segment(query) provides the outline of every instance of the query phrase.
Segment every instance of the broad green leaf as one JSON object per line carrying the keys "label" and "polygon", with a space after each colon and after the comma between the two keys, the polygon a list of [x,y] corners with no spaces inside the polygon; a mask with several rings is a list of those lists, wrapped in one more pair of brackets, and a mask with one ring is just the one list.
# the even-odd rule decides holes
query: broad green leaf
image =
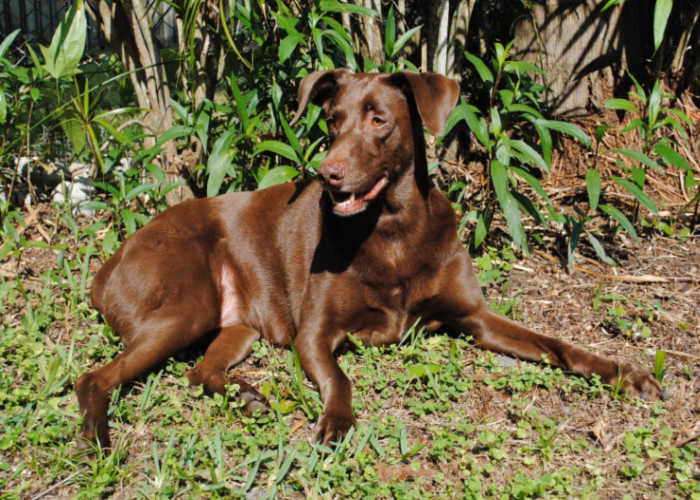
{"label": "broad green leaf", "polygon": [[127,231],[127,235],[133,234],[136,230],[136,220],[134,212],[128,209],[122,209],[119,211]]}
{"label": "broad green leaf", "polygon": [[193,134],[194,130],[192,127],[184,125],[177,125],[170,128],[163,133],[157,140],[156,145],[161,145],[171,140],[189,136]]}
{"label": "broad green leaf", "polygon": [[353,68],[357,68],[357,63],[354,56],[354,52],[353,48],[349,42],[334,30],[327,29],[322,32],[322,34],[330,39],[343,53],[345,57],[347,65]]}
{"label": "broad green leaf", "polygon": [[126,200],[130,201],[137,197],[141,193],[155,189],[157,187],[156,184],[148,182],[137,186],[131,189],[126,195]]}
{"label": "broad green leaf", "polygon": [[345,12],[375,17],[380,17],[376,10],[349,3],[343,3],[332,0],[324,0],[320,2],[320,9],[325,12]]}
{"label": "broad green leaf", "polygon": [[386,54],[390,56],[390,57],[394,55],[394,45],[396,38],[396,29],[394,9],[392,4],[386,19],[385,30],[385,46]]}
{"label": "broad green leaf", "polygon": [[641,101],[643,106],[647,106],[647,96],[643,88],[633,74],[628,71],[627,73],[630,78],[633,82],[637,91],[637,96]]}
{"label": "broad green leaf", "polygon": [[186,124],[191,125],[193,124],[193,120],[191,115],[187,109],[182,105],[170,97],[170,105],[180,119],[182,121]]}
{"label": "broad green leaf", "polygon": [[692,129],[695,126],[691,119],[682,111],[674,108],[672,109],[668,109],[668,113],[675,115],[678,118],[684,121],[688,126],[688,127]]}
{"label": "broad green leaf", "polygon": [[322,31],[316,27],[311,30],[312,37],[319,59],[323,60],[324,58],[323,42]]}
{"label": "broad green leaf", "polygon": [[549,171],[548,166],[540,154],[534,149],[529,145],[523,141],[519,140],[510,140],[511,146],[515,149],[521,153],[528,159],[530,163],[539,166],[543,170],[548,173]]}
{"label": "broad green leaf", "polygon": [[474,244],[475,248],[478,248],[484,240],[488,232],[488,229],[484,220],[483,212],[480,212],[477,219],[477,223],[474,234]]}
{"label": "broad green leaf", "polygon": [[303,151],[302,147],[298,138],[290,127],[283,113],[279,113],[279,120],[285,134],[287,140],[299,158],[303,157]]}
{"label": "broad green leaf", "polygon": [[493,135],[497,137],[501,134],[502,130],[502,123],[500,115],[498,108],[495,106],[491,108],[490,117],[489,132]]}
{"label": "broad green leaf", "polygon": [[260,190],[292,180],[300,174],[295,168],[288,166],[280,166],[270,169],[263,177],[258,186],[258,190]]}
{"label": "broad green leaf", "polygon": [[0,59],[2,59],[9,47],[13,42],[20,32],[20,29],[16,29],[5,38],[0,45]]}
{"label": "broad green leaf", "polygon": [[590,232],[586,230],[586,234],[589,240],[600,260],[612,266],[616,266],[617,264],[613,259],[608,256],[599,240]]}
{"label": "broad green leaf", "polygon": [[632,224],[629,220],[620,210],[615,207],[606,205],[600,205],[599,208],[604,212],[614,219],[632,236],[635,241],[639,241],[639,238]]}
{"label": "broad green leaf", "polygon": [[588,147],[592,145],[589,137],[582,129],[575,125],[561,121],[551,120],[537,120],[541,125],[549,129],[553,130],[572,136]]}
{"label": "broad green leaf", "polygon": [[495,156],[496,160],[505,166],[510,168],[511,157],[513,152],[510,146],[510,141],[505,137],[504,140],[498,141],[497,146],[495,152]]}
{"label": "broad green leaf", "polygon": [[644,130],[645,125],[643,121],[640,119],[636,118],[632,120],[631,119],[630,123],[621,130],[621,133],[624,134],[628,132],[637,128],[639,128],[642,133]]}
{"label": "broad green leaf", "polygon": [[646,180],[646,171],[643,167],[631,166],[630,169],[630,174],[633,181],[643,190]]}
{"label": "broad green leaf", "polygon": [[395,43],[393,48],[392,57],[396,55],[402,48],[413,36],[417,32],[422,28],[422,24],[407,31],[399,37],[399,38]]}
{"label": "broad green leaf", "polygon": [[543,158],[548,166],[551,165],[552,139],[549,129],[540,124],[540,119],[526,114],[523,117],[532,123],[540,138]]}
{"label": "broad green leaf", "polygon": [[511,105],[513,99],[515,94],[513,90],[507,89],[502,89],[498,91],[499,95],[503,104],[503,106],[506,110],[510,112],[509,106]]}
{"label": "broad green leaf", "polygon": [[274,153],[299,164],[300,160],[293,148],[288,144],[275,140],[267,140],[255,145],[254,150],[255,155],[265,152],[270,152]]}
{"label": "broad green leaf", "polygon": [[653,27],[653,33],[655,52],[658,50],[662,42],[668,19],[673,6],[673,0],[655,0]]}
{"label": "broad green leaf", "polygon": [[658,213],[658,209],[654,203],[643,191],[637,184],[626,179],[615,176],[610,177],[617,183],[624,188],[629,192],[634,195],[636,199],[646,207],[651,213],[656,214]]}
{"label": "broad green leaf", "polygon": [[278,49],[278,58],[280,63],[285,62],[291,55],[299,43],[304,40],[304,36],[300,33],[296,32],[288,35],[280,42]]}
{"label": "broad green leaf", "polygon": [[601,188],[601,180],[600,173],[596,170],[592,168],[589,168],[586,174],[586,184],[589,203],[590,210],[591,212],[595,211],[598,206],[599,199]]}
{"label": "broad green leaf", "polygon": [[[306,150],[303,156],[303,161],[304,163],[308,163],[311,156],[315,151],[319,144],[321,144],[325,139],[326,138],[322,136],[318,138],[306,148]],[[327,150],[326,152],[323,153],[327,153]]]}
{"label": "broad green leaf", "polygon": [[235,136],[236,130],[232,128],[220,136],[215,142],[212,148],[212,151],[207,162],[206,171],[208,176],[207,181],[207,197],[212,197],[218,195],[225,176],[232,165],[231,160],[234,154],[230,147],[238,140]]}
{"label": "broad green leaf", "polygon": [[504,48],[502,44],[497,41],[494,45],[497,64],[499,69],[504,67],[505,60],[508,54],[508,50]]}
{"label": "broad green leaf", "polygon": [[480,143],[490,151],[492,146],[488,132],[486,121],[483,119],[478,117],[470,105],[463,103],[458,106],[455,109],[448,120],[444,135],[446,135],[457,122],[462,119],[466,122],[469,129],[473,132]]}
{"label": "broad green leaf", "polygon": [[663,172],[663,171],[656,161],[653,160],[643,153],[639,151],[635,150],[620,148],[616,148],[611,151],[623,154],[624,155],[643,164],[653,168],[659,172]]}
{"label": "broad green leaf", "polygon": [[619,4],[624,2],[626,0],[608,0],[605,4],[601,9],[601,12],[603,12],[611,7]]}
{"label": "broad green leaf", "polygon": [[120,131],[110,123],[106,120],[100,119],[95,119],[94,122],[104,128],[115,139],[121,144],[127,146],[134,142],[125,134]]}
{"label": "broad green leaf", "polygon": [[528,105],[523,104],[519,103],[515,103],[505,107],[508,112],[518,112],[529,113],[533,115],[538,118],[543,118],[542,114],[536,109]]}
{"label": "broad green leaf", "polygon": [[661,93],[659,82],[658,78],[654,85],[649,97],[648,112],[648,118],[649,122],[652,127],[656,123],[660,109]]}
{"label": "broad green leaf", "polygon": [[7,112],[7,103],[4,92],[0,88],[0,124],[4,124],[6,122]]}
{"label": "broad green leaf", "polygon": [[44,57],[44,69],[57,79],[73,75],[78,71],[78,65],[84,53],[87,30],[87,23],[84,4],[82,0],[73,2],[52,38],[51,45],[47,48],[40,45],[40,49]]}
{"label": "broad green leaf", "polygon": [[688,144],[688,136],[685,130],[678,120],[674,119],[667,115],[661,120],[654,125],[653,130],[669,125],[677,130],[682,139]]}
{"label": "broad green leaf", "polygon": [[634,103],[626,99],[618,98],[611,98],[606,101],[604,107],[607,109],[619,110],[632,111],[637,111],[637,108]]}
{"label": "broad green leaf", "polygon": [[511,167],[511,170],[526,181],[539,195],[549,203],[550,199],[538,179],[526,171],[518,167]]}
{"label": "broad green leaf", "polygon": [[486,83],[494,83],[494,78],[492,73],[486,65],[481,59],[465,50],[465,56],[474,66],[481,79]]}
{"label": "broad green leaf", "polygon": [[526,196],[516,191],[511,191],[511,194],[518,204],[521,210],[529,215],[534,218],[537,224],[541,224],[545,221],[540,211],[532,201]]}
{"label": "broad green leaf", "polygon": [[523,73],[532,72],[542,74],[544,75],[546,73],[540,68],[532,63],[524,61],[507,61],[504,66],[504,72],[514,72]]}
{"label": "broad green leaf", "polygon": [[664,160],[667,164],[676,166],[683,169],[687,171],[691,170],[690,166],[686,159],[665,143],[658,143],[654,149]]}
{"label": "broad green leaf", "polygon": [[467,105],[462,102],[456,106],[449,115],[444,127],[443,136],[446,136],[458,122],[462,119],[464,119],[463,114],[463,109],[461,109]]}
{"label": "broad green leaf", "polygon": [[[92,210],[96,211],[101,210],[110,210],[110,205],[102,201],[96,200],[91,200],[80,204],[81,208],[88,210]],[[115,231],[110,231],[105,235],[105,239],[109,233],[113,233]]]}
{"label": "broad green leaf", "polygon": [[76,116],[72,116],[60,121],[61,128],[62,128],[72,147],[72,151],[74,154],[78,154],[83,151],[86,146],[86,132],[83,126],[83,122]]}
{"label": "broad green leaf", "polygon": [[491,177],[498,200],[506,219],[510,234],[515,244],[520,247],[525,247],[526,242],[524,230],[521,223],[520,212],[516,201],[509,191],[507,186],[508,182],[506,167],[498,161],[491,162]]}

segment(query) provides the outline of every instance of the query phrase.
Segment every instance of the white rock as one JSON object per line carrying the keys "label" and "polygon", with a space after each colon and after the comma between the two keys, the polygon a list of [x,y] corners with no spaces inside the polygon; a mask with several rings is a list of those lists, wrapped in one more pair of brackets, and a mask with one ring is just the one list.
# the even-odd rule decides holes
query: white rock
{"label": "white rock", "polygon": [[72,212],[75,215],[94,215],[94,210],[86,209],[81,206],[91,200],[95,192],[95,188],[89,183],[89,179],[85,177],[78,177],[70,181],[66,181],[55,188],[52,194],[52,201],[59,204],[64,204],[66,201],[66,196],[69,198]]}

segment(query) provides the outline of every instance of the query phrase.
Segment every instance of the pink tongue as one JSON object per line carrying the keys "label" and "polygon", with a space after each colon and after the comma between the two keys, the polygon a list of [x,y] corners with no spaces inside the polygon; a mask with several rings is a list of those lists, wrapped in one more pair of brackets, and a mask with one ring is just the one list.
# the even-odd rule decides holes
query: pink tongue
{"label": "pink tongue", "polygon": [[374,199],[388,182],[387,177],[381,177],[378,181],[369,192],[362,197],[362,200],[367,201]]}
{"label": "pink tongue", "polygon": [[349,215],[357,212],[363,209],[367,202],[375,198],[381,191],[388,182],[387,177],[381,177],[373,187],[365,195],[360,198],[354,197],[343,202],[336,203],[333,208],[334,212],[340,215]]}

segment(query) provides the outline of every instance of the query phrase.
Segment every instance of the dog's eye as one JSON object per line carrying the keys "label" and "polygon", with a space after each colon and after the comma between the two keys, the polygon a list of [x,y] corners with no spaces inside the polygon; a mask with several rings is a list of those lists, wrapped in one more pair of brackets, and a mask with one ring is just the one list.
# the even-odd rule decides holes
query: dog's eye
{"label": "dog's eye", "polygon": [[378,126],[380,126],[384,124],[385,122],[385,120],[378,116],[374,116],[371,121],[373,125]]}

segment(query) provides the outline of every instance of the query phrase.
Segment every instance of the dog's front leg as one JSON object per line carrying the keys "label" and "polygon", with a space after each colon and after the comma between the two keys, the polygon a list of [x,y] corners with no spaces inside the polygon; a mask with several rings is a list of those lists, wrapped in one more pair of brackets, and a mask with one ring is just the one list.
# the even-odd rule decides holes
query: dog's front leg
{"label": "dog's front leg", "polygon": [[619,363],[612,360],[589,352],[579,347],[555,338],[536,333],[506,318],[495,314],[485,307],[479,311],[462,318],[457,323],[462,331],[468,332],[474,336],[475,343],[481,347],[532,361],[544,361],[562,367],[582,376],[589,377],[594,374],[599,375],[602,381],[613,386],[620,384],[623,391],[632,395],[638,395],[644,399],[664,397],[664,392],[651,374],[647,371],[625,363]]}
{"label": "dog's front leg", "polygon": [[336,342],[319,328],[312,331],[304,330],[295,338],[295,345],[302,366],[307,375],[318,385],[324,405],[323,413],[317,424],[316,439],[326,444],[335,441],[339,441],[355,423],[352,413],[351,397],[351,384],[349,380],[340,368],[333,354]]}
{"label": "dog's front leg", "polygon": [[608,358],[591,353],[582,348],[552,337],[539,334],[491,311],[482,295],[468,255],[464,252],[456,256],[452,261],[447,263],[444,269],[444,291],[437,303],[447,312],[443,315],[444,322],[454,329],[473,335],[475,343],[483,348],[534,361],[544,361],[586,377],[597,374],[603,382],[615,386],[619,383],[623,391],[644,398],[650,397],[654,399],[665,395],[660,386],[648,371],[625,363],[619,363]]}

